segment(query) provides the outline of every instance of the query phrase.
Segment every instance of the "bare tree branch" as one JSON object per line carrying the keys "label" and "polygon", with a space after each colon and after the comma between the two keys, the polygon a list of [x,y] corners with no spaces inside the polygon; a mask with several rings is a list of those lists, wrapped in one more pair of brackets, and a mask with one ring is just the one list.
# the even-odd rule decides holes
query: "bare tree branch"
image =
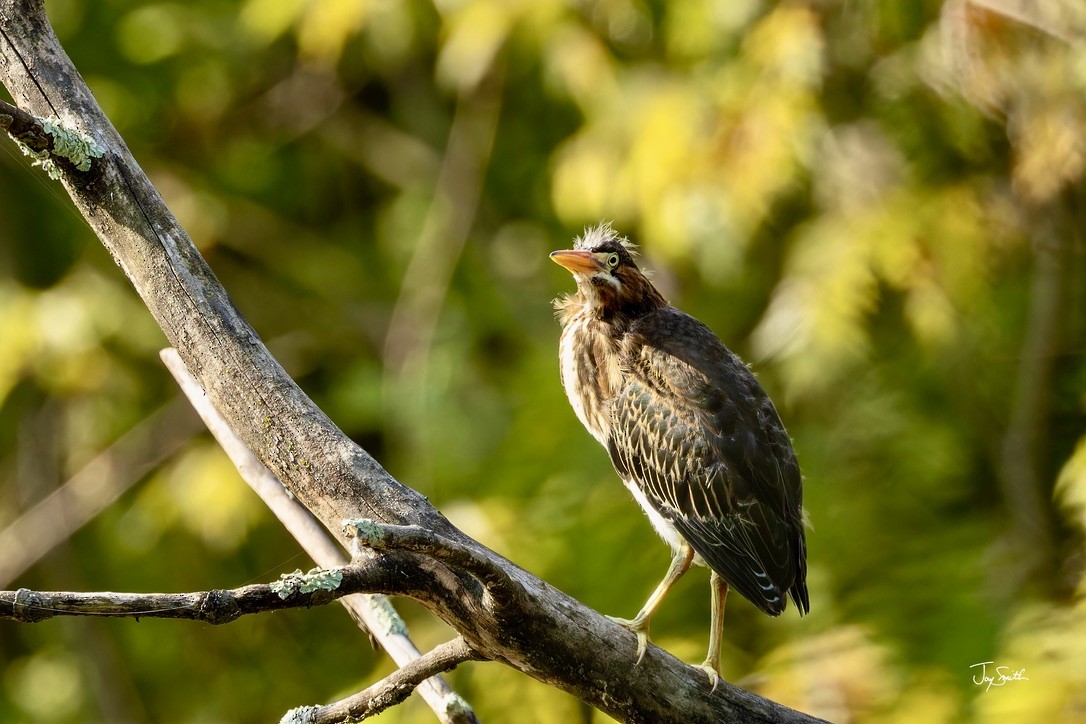
{"label": "bare tree branch", "polygon": [[79,210],[113,256],[209,398],[244,443],[328,529],[338,531],[345,519],[369,519],[385,524],[417,527],[465,548],[501,569],[510,583],[485,585],[460,561],[442,560],[404,551],[383,554],[365,569],[373,574],[373,591],[413,597],[459,632],[481,654],[566,691],[614,717],[628,722],[809,721],[813,719],[725,682],[713,688],[702,670],[687,665],[654,645],[636,665],[634,634],[508,561],[459,531],[420,494],[399,482],[337,428],[282,369],[237,309],[104,115],[49,26],[41,0],[0,0],[0,78],[19,107],[39,117],[56,116],[65,127],[95,141],[105,152],[86,173],[61,166],[62,182]]}
{"label": "bare tree branch", "polygon": [[461,636],[436,647],[418,659],[391,674],[383,680],[360,692],[337,702],[324,706],[300,707],[290,711],[281,719],[281,724],[330,724],[351,720],[364,719],[403,701],[422,680],[451,669],[467,661],[480,660],[484,658]]}
{"label": "bare tree branch", "polygon": [[315,569],[308,574],[284,574],[279,582],[268,584],[253,584],[238,588],[188,593],[47,592],[32,591],[25,588],[14,591],[0,591],[0,618],[34,624],[58,616],[89,616],[135,618],[169,618],[195,620],[216,625],[232,622],[243,615],[326,604],[343,596],[372,588],[380,576],[377,563],[370,561],[365,563],[332,570]]}
{"label": "bare tree branch", "polygon": [[[306,509],[291,497],[282,484],[251,452],[237,436],[214,407],[185,366],[177,352],[173,348],[160,351],[161,358],[203,421],[237,468],[241,476],[260,497],[317,564],[325,568],[335,568],[347,565],[348,559],[342,550]],[[386,596],[378,594],[355,594],[338,599],[359,625],[371,635],[401,668],[419,659],[420,654],[408,635],[406,625]],[[470,724],[478,721],[470,706],[448,686],[442,677],[434,676],[418,685],[419,693],[441,721],[451,724]]]}
{"label": "bare tree branch", "polygon": [[36,152],[52,151],[54,140],[46,131],[43,122],[38,118],[0,99],[0,128],[10,134],[12,138]]}
{"label": "bare tree branch", "polygon": [[511,603],[505,597],[518,585],[500,563],[482,553],[478,546],[465,545],[453,540],[442,538],[418,526],[381,525],[373,521],[362,519],[345,522],[344,529],[347,535],[356,539],[361,547],[379,551],[390,551],[401,550],[424,555],[443,562],[478,579],[486,588],[491,598],[493,608],[497,611]]}

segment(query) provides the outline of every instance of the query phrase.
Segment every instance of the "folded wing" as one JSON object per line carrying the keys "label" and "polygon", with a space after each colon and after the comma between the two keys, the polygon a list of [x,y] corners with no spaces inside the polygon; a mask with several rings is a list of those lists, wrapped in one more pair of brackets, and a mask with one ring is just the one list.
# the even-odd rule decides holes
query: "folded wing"
{"label": "folded wing", "polygon": [[801,479],[791,443],[771,401],[747,367],[700,322],[672,308],[642,318],[629,330],[623,345],[623,384],[612,399],[612,421],[608,448],[619,475],[642,490],[654,509],[672,523],[704,561],[749,600],[771,616],[781,613],[788,593],[803,614],[809,607],[806,583],[806,547],[802,521]]}

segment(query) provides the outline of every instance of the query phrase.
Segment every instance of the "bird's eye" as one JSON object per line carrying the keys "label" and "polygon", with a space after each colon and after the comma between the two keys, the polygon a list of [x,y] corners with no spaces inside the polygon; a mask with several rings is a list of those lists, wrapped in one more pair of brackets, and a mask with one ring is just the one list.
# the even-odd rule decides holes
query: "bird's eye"
{"label": "bird's eye", "polygon": [[614,269],[618,266],[620,262],[620,256],[616,253],[611,253],[607,258],[606,262],[608,269]]}

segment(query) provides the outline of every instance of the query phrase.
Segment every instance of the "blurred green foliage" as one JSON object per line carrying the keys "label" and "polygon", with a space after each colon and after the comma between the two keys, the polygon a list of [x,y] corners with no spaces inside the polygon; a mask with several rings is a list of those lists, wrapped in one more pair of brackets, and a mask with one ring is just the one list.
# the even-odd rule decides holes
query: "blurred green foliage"
{"label": "blurred green foliage", "polygon": [[[768,2],[757,0],[192,0],[51,0],[48,11],[67,50],[138,159],[273,352],[327,412],[401,480],[426,494],[468,533],[602,612],[631,616],[663,572],[668,556],[561,395],[550,300],[573,285],[545,254],[605,217],[641,244],[658,283],[677,304],[705,321],[754,366],[780,407],[801,458],[810,518],[811,616],[768,620],[736,597],[726,620],[725,677],[793,706],[839,721],[1071,721],[1086,715],[1086,633],[1081,538],[1086,522],[1086,295],[1082,178],[1086,156],[1086,9],[1071,0]],[[165,340],[61,191],[4,142],[0,177],[0,530],[177,394],[155,355]],[[266,721],[297,705],[331,700],[390,670],[338,609],[256,616],[219,628],[164,621],[68,621],[0,626],[0,721]],[[267,580],[308,564],[205,434],[194,434],[182,451],[142,478],[119,464],[114,473],[132,489],[5,588],[195,590]],[[449,677],[486,721],[603,721],[576,701],[497,664],[472,664]],[[709,597],[704,570],[684,579],[653,622],[654,641],[688,660],[699,660],[708,637]],[[1030,680],[984,691],[971,665],[988,661],[1025,671]],[[450,633],[412,603],[400,602],[423,648]],[[379,717],[386,722],[431,721],[427,708],[416,699]]]}

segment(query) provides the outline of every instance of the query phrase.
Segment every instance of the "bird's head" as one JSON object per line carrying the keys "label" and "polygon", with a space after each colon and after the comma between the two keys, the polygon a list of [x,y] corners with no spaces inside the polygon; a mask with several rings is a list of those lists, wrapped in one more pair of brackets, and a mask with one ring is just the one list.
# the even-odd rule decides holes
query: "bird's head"
{"label": "bird's head", "polygon": [[586,232],[575,240],[574,249],[554,251],[550,255],[551,260],[569,270],[573,275],[578,287],[578,296],[570,301],[584,307],[598,316],[606,318],[616,315],[635,318],[653,309],[668,305],[666,301],[636,264],[633,245],[614,231],[608,222],[584,231]]}

